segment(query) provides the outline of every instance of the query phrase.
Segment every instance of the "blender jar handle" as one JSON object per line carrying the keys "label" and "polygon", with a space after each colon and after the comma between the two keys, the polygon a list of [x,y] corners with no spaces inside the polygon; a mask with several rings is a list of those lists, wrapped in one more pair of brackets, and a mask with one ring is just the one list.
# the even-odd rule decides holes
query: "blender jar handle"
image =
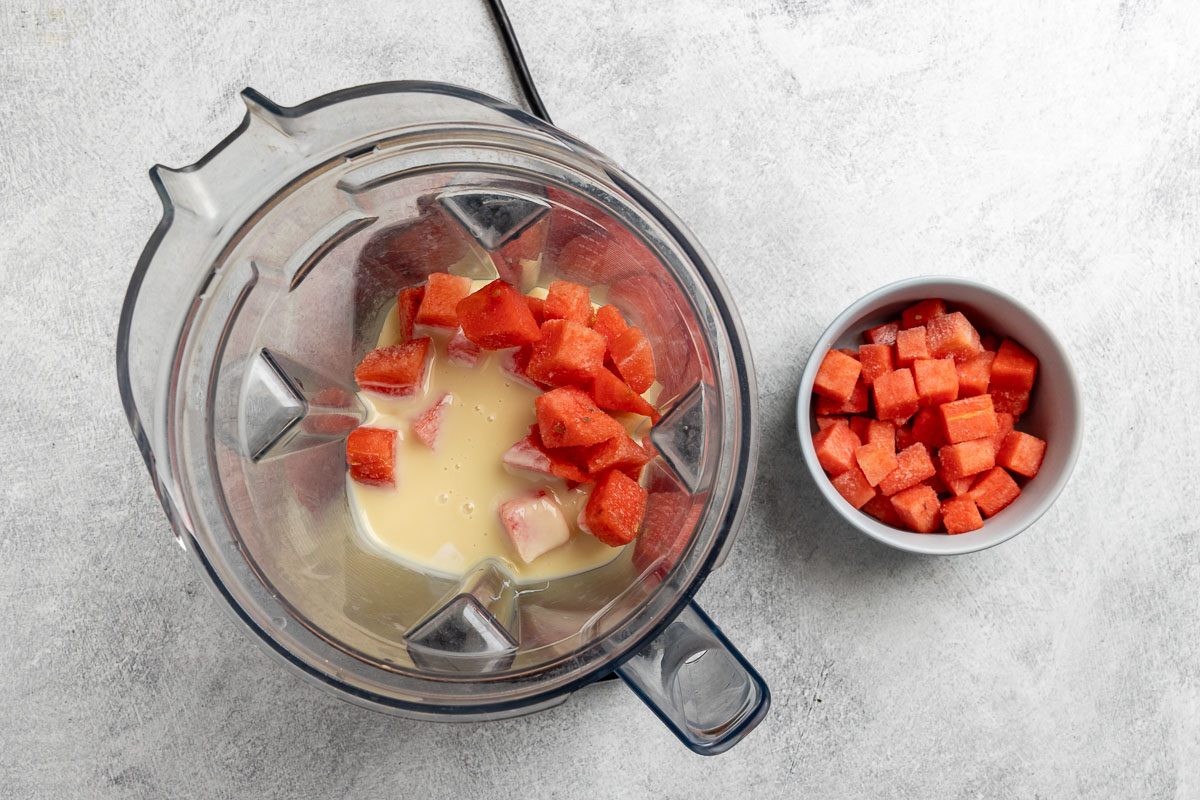
{"label": "blender jar handle", "polygon": [[765,716],[770,704],[770,693],[762,678],[696,604],[690,603],[654,641],[615,670],[625,682],[675,734],[687,746],[700,755],[715,755],[725,752],[751,731]]}

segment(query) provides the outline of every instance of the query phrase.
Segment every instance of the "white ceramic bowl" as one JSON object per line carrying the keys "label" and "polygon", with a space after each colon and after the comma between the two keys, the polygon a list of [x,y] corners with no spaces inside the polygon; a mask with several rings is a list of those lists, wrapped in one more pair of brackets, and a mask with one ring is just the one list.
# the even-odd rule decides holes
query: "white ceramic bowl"
{"label": "white ceramic bowl", "polygon": [[[820,491],[847,522],[878,541],[906,551],[928,554],[960,554],[982,550],[1007,541],[1034,523],[1053,504],[1071,475],[1083,438],[1083,408],[1075,374],[1061,342],[1032,311],[1008,295],[979,283],[954,277],[924,276],[902,280],[871,292],[848,307],[830,325],[814,345],[800,383],[797,405],[797,424],[803,457]],[[976,531],[957,535],[915,533],[889,526],[852,507],[834,488],[818,462],[811,438],[816,429],[811,400],[813,380],[825,354],[831,348],[860,346],[865,329],[898,317],[903,308],[926,298],[940,298],[967,315],[978,327],[1014,339],[1039,358],[1038,375],[1028,413],[1021,418],[1018,428],[1046,440],[1048,448],[1039,474],[1025,485],[1019,498]]]}

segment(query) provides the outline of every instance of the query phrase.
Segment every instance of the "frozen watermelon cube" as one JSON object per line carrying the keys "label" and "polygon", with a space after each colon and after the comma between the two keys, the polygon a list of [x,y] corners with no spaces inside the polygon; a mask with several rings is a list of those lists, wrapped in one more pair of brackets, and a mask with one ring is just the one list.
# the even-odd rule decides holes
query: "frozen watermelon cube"
{"label": "frozen watermelon cube", "polygon": [[958,378],[954,362],[949,359],[918,359],[913,362],[912,370],[921,406],[935,406],[955,400],[958,395]]}
{"label": "frozen watermelon cube", "polygon": [[868,425],[865,437],[859,436],[865,444],[882,444],[892,451],[896,453],[896,429],[893,423],[888,421],[868,420]]}
{"label": "frozen watermelon cube", "polygon": [[458,303],[470,294],[472,282],[469,278],[452,275],[442,272],[430,273],[415,320],[416,324],[442,328],[453,329],[459,326],[457,312]]}
{"label": "frozen watermelon cube", "polygon": [[532,436],[527,436],[510,447],[502,456],[502,463],[508,471],[519,474],[523,473],[533,476],[552,476],[551,461],[545,450],[536,443]]}
{"label": "frozen watermelon cube", "polygon": [[414,325],[425,291],[423,286],[405,288],[399,292],[397,300],[397,307],[401,341],[406,341],[412,338]]}
{"label": "frozen watermelon cube", "polygon": [[355,379],[361,389],[394,396],[405,396],[413,394],[424,385],[431,342],[428,337],[422,337],[399,344],[378,348],[368,353],[355,369]]}
{"label": "frozen watermelon cube", "polygon": [[583,325],[590,325],[593,317],[593,311],[590,299],[589,289],[585,286],[567,280],[555,280],[549,284],[544,310],[546,319],[568,319]]}
{"label": "frozen watermelon cube", "polygon": [[568,320],[550,319],[542,325],[540,339],[534,343],[526,371],[530,378],[551,386],[587,385],[596,371],[601,368],[605,351],[605,340],[602,336],[584,325]]}
{"label": "frozen watermelon cube", "polygon": [[1045,455],[1046,441],[1021,431],[1012,431],[1007,436],[995,460],[997,464],[1015,473],[1031,478],[1037,475]]}
{"label": "frozen watermelon cube", "polygon": [[861,377],[864,384],[870,387],[878,376],[896,370],[896,364],[893,347],[889,345],[866,344],[859,347],[858,352],[858,359],[862,368]]}
{"label": "frozen watermelon cube", "polygon": [[579,527],[609,546],[618,547],[627,544],[637,536],[645,511],[647,496],[645,489],[619,470],[611,470],[603,475],[597,482],[579,518]]}
{"label": "frozen watermelon cube", "polygon": [[959,386],[959,396],[964,397],[976,396],[987,393],[990,381],[992,363],[995,357],[995,353],[985,350],[972,358],[960,363],[955,363]]}
{"label": "frozen watermelon cube", "polygon": [[591,327],[605,337],[606,341],[610,344],[629,328],[620,311],[614,305],[605,305],[597,309]]}
{"label": "frozen watermelon cube", "polygon": [[889,322],[865,330],[863,334],[865,342],[869,344],[877,344],[894,345],[901,325],[897,322]]}
{"label": "frozen watermelon cube", "polygon": [[903,367],[908,367],[917,359],[930,359],[930,352],[927,344],[926,329],[923,325],[898,332],[895,346],[897,363]]}
{"label": "frozen watermelon cube", "polygon": [[534,400],[539,432],[544,445],[551,448],[594,445],[616,436],[626,435],[622,425],[598,407],[586,393],[576,388],[568,387],[555,389],[539,396]]}
{"label": "frozen watermelon cube", "polygon": [[919,408],[919,397],[911,371],[905,367],[879,376],[873,382],[872,390],[875,400],[876,416],[881,420],[903,420],[915,414]]}
{"label": "frozen watermelon cube", "polygon": [[996,433],[998,424],[991,396],[987,395],[980,395],[943,404],[939,407],[948,443],[955,443],[992,436]]}
{"label": "frozen watermelon cube", "polygon": [[936,474],[936,469],[925,446],[921,442],[916,442],[897,454],[897,467],[881,481],[878,486],[880,492],[886,496],[890,496],[923,482]]}
{"label": "frozen watermelon cube", "polygon": [[592,397],[600,408],[613,411],[629,412],[649,417],[652,422],[657,422],[660,416],[656,408],[605,367],[600,367],[593,373],[590,391]]}
{"label": "frozen watermelon cube", "polygon": [[855,454],[855,460],[870,486],[875,487],[898,466],[897,454],[891,447],[881,443],[866,444],[856,449]]}
{"label": "frozen watermelon cube", "polygon": [[941,476],[944,484],[949,492],[956,497],[969,493],[976,476],[969,476],[962,478],[948,478]]}
{"label": "frozen watermelon cube", "polygon": [[450,361],[460,365],[470,367],[476,365],[482,357],[483,351],[481,347],[468,339],[460,327],[447,342],[447,356]]}
{"label": "frozen watermelon cube", "polygon": [[896,527],[901,527],[903,522],[889,498],[880,494],[876,494],[862,506],[861,510],[884,524]]}
{"label": "frozen watermelon cube", "polygon": [[996,389],[993,385],[989,393],[992,399],[994,407],[998,412],[1010,413],[1016,417],[1023,415],[1028,409],[1030,392],[1022,390],[1010,390]]}
{"label": "frozen watermelon cube", "polygon": [[525,298],[526,303],[533,317],[539,328],[545,320],[545,299],[543,298],[526,295]]}
{"label": "frozen watermelon cube", "polygon": [[830,398],[817,396],[814,409],[816,414],[821,416],[851,414],[865,414],[869,407],[869,394],[867,388],[861,379],[856,384],[849,398],[843,404]]}
{"label": "frozen watermelon cube", "polygon": [[891,501],[904,526],[915,532],[922,533],[932,533],[937,531],[941,524],[941,507],[936,492],[930,487],[924,484],[919,484],[892,495]]}
{"label": "frozen watermelon cube", "polygon": [[445,414],[453,404],[453,396],[449,393],[443,393],[436,402],[412,422],[411,427],[413,433],[416,438],[431,449],[435,449],[444,419]]}
{"label": "frozen watermelon cube", "polygon": [[618,374],[635,392],[641,393],[647,391],[654,382],[656,375],[654,356],[649,342],[639,328],[631,327],[617,336],[609,345],[608,349]]}
{"label": "frozen watermelon cube", "polygon": [[650,461],[651,455],[628,436],[617,436],[592,448],[587,460],[587,471],[596,476],[613,469],[625,471],[636,470]]}
{"label": "frozen watermelon cube", "polygon": [[813,445],[819,462],[824,470],[831,475],[838,475],[849,469],[854,463],[854,453],[863,444],[848,426],[836,425],[817,432],[813,437]]}
{"label": "frozen watermelon cube", "polygon": [[1038,360],[1034,355],[1011,339],[1004,339],[1000,345],[992,365],[991,380],[991,388],[995,390],[1007,390],[1029,393],[1033,388],[1038,370]]}
{"label": "frozen watermelon cube", "polygon": [[1015,419],[1011,413],[1003,412],[997,412],[997,430],[995,434],[990,437],[993,447],[993,451],[998,455],[1003,444],[1009,433],[1014,431]]}
{"label": "frozen watermelon cube", "polygon": [[842,416],[818,416],[816,419],[818,430],[823,430],[834,425],[849,425],[849,418]]}
{"label": "frozen watermelon cube", "polygon": [[901,329],[909,329],[925,325],[931,320],[946,314],[947,310],[945,302],[939,299],[926,299],[903,310],[901,317]]}
{"label": "frozen watermelon cube", "polygon": [[855,415],[847,418],[851,429],[862,442],[866,443],[867,436],[871,420],[867,417]]}
{"label": "frozen watermelon cube", "polygon": [[831,483],[841,496],[857,510],[875,496],[876,492],[858,465],[853,465],[844,472],[832,478]]}
{"label": "frozen watermelon cube", "polygon": [[547,552],[566,543],[570,537],[570,528],[560,507],[553,497],[543,490],[535,493],[506,502],[499,507],[499,515],[503,526],[519,556],[524,563],[528,564]]}
{"label": "frozen watermelon cube", "polygon": [[941,506],[941,512],[943,524],[948,534],[959,534],[977,530],[983,527],[983,520],[973,499],[968,496],[956,496],[944,501]]}
{"label": "frozen watermelon cube", "polygon": [[913,418],[911,425],[912,440],[923,443],[931,451],[941,447],[946,444],[944,429],[941,417],[937,410],[932,408],[922,408]]}
{"label": "frozen watermelon cube", "polygon": [[495,280],[477,291],[462,299],[457,305],[456,313],[458,322],[466,338],[485,349],[494,350],[518,347],[538,341],[541,334],[537,323],[529,308],[526,298],[502,280]]}
{"label": "frozen watermelon cube", "polygon": [[933,359],[951,358],[957,363],[965,362],[983,352],[979,334],[962,312],[953,312],[930,321],[926,327],[928,347]]}
{"label": "frozen watermelon cube", "polygon": [[959,479],[978,474],[991,469],[995,466],[995,455],[990,437],[946,445],[937,452],[942,476],[947,479]]}
{"label": "frozen watermelon cube", "polygon": [[813,390],[816,394],[841,404],[849,400],[858,382],[862,368],[860,362],[836,350],[830,350],[825,355],[814,379]]}
{"label": "frozen watermelon cube", "polygon": [[379,486],[396,486],[395,471],[397,432],[392,429],[369,427],[359,427],[350,433],[346,441],[347,461],[351,478],[360,483]]}
{"label": "frozen watermelon cube", "polygon": [[972,498],[984,516],[991,517],[998,513],[1006,507],[1020,495],[1020,488],[1009,474],[1001,467],[997,466],[985,473],[977,479],[967,496]]}
{"label": "frozen watermelon cube", "polygon": [[895,427],[895,440],[897,452],[903,451],[918,441],[916,438],[911,424],[907,425],[896,424]]}

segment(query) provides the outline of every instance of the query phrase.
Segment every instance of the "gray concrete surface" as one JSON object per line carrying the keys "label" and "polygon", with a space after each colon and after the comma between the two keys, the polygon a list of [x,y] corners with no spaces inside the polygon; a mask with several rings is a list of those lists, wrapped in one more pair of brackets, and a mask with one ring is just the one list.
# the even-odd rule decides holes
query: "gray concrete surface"
{"label": "gray concrete surface", "polygon": [[[762,727],[731,753],[709,761],[690,755],[619,685],[596,688],[541,716],[485,725],[416,724],[363,711],[320,693],[281,668],[236,628],[171,539],[120,411],[112,366],[117,315],[130,271],[159,214],[145,168],[190,163],[239,122],[243,85],[290,104],[342,86],[402,77],[448,80],[511,99],[515,91],[481,2],[29,2],[0,7],[0,623],[0,796],[18,798],[725,797],[1200,797],[1200,561],[1196,502],[1200,437],[1200,6],[1189,0],[910,2],[802,0],[623,2],[512,0],[511,12],[556,121],[613,156],[672,205],[705,242],[731,285],[759,361],[764,449],[753,503],[734,555],[699,598],[773,685],[775,705]],[[1087,439],[1074,479],[1054,509],[1029,532],[990,552],[947,560],[904,556],[862,538],[824,509],[798,458],[791,412],[801,366],[822,326],[855,296],[896,277],[937,271],[981,278],[1028,301],[1071,344],[1088,406]]]}

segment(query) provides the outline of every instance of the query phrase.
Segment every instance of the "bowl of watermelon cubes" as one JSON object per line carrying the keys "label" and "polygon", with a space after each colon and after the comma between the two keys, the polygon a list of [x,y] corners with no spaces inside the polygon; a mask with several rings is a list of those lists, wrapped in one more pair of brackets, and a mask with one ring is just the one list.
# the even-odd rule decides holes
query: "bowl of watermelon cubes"
{"label": "bowl of watermelon cubes", "polygon": [[858,300],[835,319],[816,344],[801,379],[797,408],[799,433],[805,460],[821,492],[848,522],[876,540],[907,551],[931,554],[958,554],[982,550],[1008,540],[1035,522],[1053,503],[1070,477],[1083,437],[1082,401],[1070,361],[1059,340],[1032,311],[1005,293],[976,282],[952,277],[917,277],[883,287]]}

